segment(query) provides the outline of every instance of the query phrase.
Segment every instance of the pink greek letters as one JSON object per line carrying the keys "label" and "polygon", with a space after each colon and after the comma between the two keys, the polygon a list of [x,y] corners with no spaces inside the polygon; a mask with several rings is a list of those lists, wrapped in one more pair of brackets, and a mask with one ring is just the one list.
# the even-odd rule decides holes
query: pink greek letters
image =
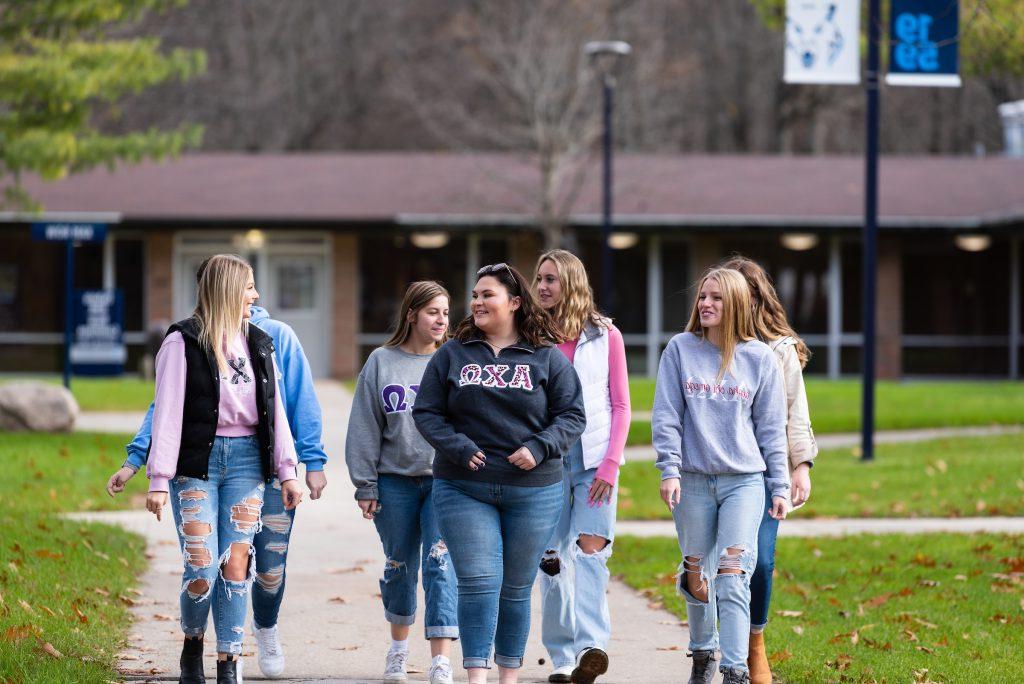
{"label": "pink greek letters", "polygon": [[[499,389],[519,389],[532,392],[533,388],[530,365],[516,365],[514,369],[507,365],[501,364],[490,364],[482,366],[475,364],[467,364],[461,368],[459,379],[459,386],[478,385],[485,387]],[[512,375],[510,380],[504,379],[511,369]]]}

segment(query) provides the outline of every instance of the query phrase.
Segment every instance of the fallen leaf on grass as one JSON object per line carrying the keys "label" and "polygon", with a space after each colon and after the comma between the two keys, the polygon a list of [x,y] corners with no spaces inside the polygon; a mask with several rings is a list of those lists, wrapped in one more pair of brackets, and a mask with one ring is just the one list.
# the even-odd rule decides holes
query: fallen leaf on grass
{"label": "fallen leaf on grass", "polygon": [[934,649],[921,645],[919,645],[915,648],[920,651],[921,651],[930,655],[934,655]]}
{"label": "fallen leaf on grass", "polygon": [[936,587],[940,586],[940,582],[936,580],[922,579],[918,581],[920,586],[929,587]]}
{"label": "fallen leaf on grass", "polygon": [[958,581],[967,581],[968,579],[966,575],[960,574],[956,574],[958,575],[955,575],[954,579]]}
{"label": "fallen leaf on grass", "polygon": [[15,643],[31,636],[36,636],[42,633],[41,629],[34,625],[28,624],[9,627],[3,632],[3,640],[7,642],[15,642]]}
{"label": "fallen leaf on grass", "polygon": [[798,635],[802,635],[804,631],[804,630],[801,626],[797,625],[792,628],[794,633]]}
{"label": "fallen leaf on grass", "polygon": [[913,621],[918,624],[929,629],[937,629],[937,625],[917,617],[912,617]]}
{"label": "fallen leaf on grass", "polygon": [[30,604],[23,600],[19,600],[19,604],[27,613],[32,614],[36,614]]}
{"label": "fallen leaf on grass", "polygon": [[793,657],[793,653],[786,649],[785,650],[772,653],[768,657],[769,663],[772,665],[777,665],[790,659]]}
{"label": "fallen leaf on grass", "polygon": [[108,591],[104,589],[98,587],[93,590],[96,594],[106,597],[110,595]]}
{"label": "fallen leaf on grass", "polygon": [[799,617],[803,615],[803,611],[785,610],[777,610],[776,614],[781,617]]}
{"label": "fallen leaf on grass", "polygon": [[825,663],[827,667],[840,671],[848,670],[852,662],[852,657],[847,654],[841,654],[836,657],[836,659]]}
{"label": "fallen leaf on grass", "polygon": [[81,610],[78,606],[76,602],[72,604],[72,609],[74,613],[80,622],[84,623],[88,623],[88,618]]}
{"label": "fallen leaf on grass", "polygon": [[56,614],[51,609],[46,606],[42,606],[39,608],[45,612],[52,617],[56,617]]}
{"label": "fallen leaf on grass", "polygon": [[905,639],[911,642],[918,642],[918,637],[912,631],[905,629],[900,633]]}
{"label": "fallen leaf on grass", "polygon": [[857,630],[853,631],[834,635],[829,641],[828,644],[835,644],[844,641],[848,638],[852,645],[857,645],[860,638]]}
{"label": "fallen leaf on grass", "polygon": [[63,553],[59,552],[54,552],[47,549],[40,549],[35,552],[35,556],[39,558],[50,559],[59,559],[63,558]]}
{"label": "fallen leaf on grass", "polygon": [[61,653],[48,642],[42,642],[41,647],[44,652],[52,657],[59,659],[59,658],[63,657]]}
{"label": "fallen leaf on grass", "polygon": [[1024,557],[1008,557],[1000,559],[1000,562],[1006,566],[1006,573],[1024,573]]}

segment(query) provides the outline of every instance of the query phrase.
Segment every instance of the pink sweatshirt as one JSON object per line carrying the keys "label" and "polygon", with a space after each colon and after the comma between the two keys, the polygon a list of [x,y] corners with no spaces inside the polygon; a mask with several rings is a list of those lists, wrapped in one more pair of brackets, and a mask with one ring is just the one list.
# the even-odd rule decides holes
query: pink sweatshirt
{"label": "pink sweatshirt", "polygon": [[[148,460],[147,474],[150,479],[150,491],[169,491],[168,481],[175,476],[181,436],[186,383],[185,342],[180,332],[173,332],[164,339],[156,358],[156,389],[150,453]],[[256,434],[258,415],[251,362],[245,337],[241,332],[230,344],[225,346],[225,355],[231,364],[246,371],[240,374],[240,382],[232,383],[229,376],[221,375],[217,436],[236,437]],[[295,478],[297,458],[280,392],[275,393],[274,467],[281,482]]]}
{"label": "pink sweatshirt", "polygon": [[[615,484],[621,458],[626,443],[631,417],[631,410],[627,368],[624,343],[621,333],[616,327],[610,326],[607,331],[608,341],[609,390],[611,406],[610,438],[607,450],[601,464],[597,467],[596,477],[610,484]],[[558,347],[572,363],[579,339],[578,338],[559,344]]]}

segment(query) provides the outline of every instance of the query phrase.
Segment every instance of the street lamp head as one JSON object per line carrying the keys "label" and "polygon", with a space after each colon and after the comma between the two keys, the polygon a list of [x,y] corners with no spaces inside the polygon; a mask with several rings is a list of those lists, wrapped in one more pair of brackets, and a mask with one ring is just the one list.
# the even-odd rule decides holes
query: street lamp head
{"label": "street lamp head", "polygon": [[621,64],[631,53],[632,49],[629,43],[622,41],[592,41],[585,44],[584,51],[589,58],[595,71],[602,79],[615,77]]}

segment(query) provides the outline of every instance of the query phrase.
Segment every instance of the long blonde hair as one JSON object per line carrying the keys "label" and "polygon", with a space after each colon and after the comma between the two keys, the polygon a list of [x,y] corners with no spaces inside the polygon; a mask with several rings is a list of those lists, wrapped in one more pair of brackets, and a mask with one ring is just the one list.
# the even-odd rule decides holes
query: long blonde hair
{"label": "long blonde hair", "polygon": [[701,325],[699,312],[700,292],[707,281],[713,279],[718,283],[722,293],[723,307],[719,331],[721,362],[716,382],[720,383],[731,365],[736,345],[740,342],[756,339],[752,320],[751,297],[747,281],[738,270],[716,267],[708,270],[698,283],[693,306],[686,330],[707,340],[707,329]]}
{"label": "long blonde hair", "polygon": [[[424,308],[436,297],[443,296],[450,301],[450,296],[448,292],[441,284],[434,281],[419,281],[409,284],[395,318],[394,333],[383,345],[387,347],[397,347],[405,343],[411,335],[417,315]],[[439,347],[449,338],[447,329],[444,338],[434,346]]]}
{"label": "long blonde hair", "polygon": [[737,270],[745,277],[751,293],[753,315],[752,320],[755,331],[760,338],[766,342],[789,336],[796,341],[796,351],[801,368],[805,367],[811,355],[810,350],[789,324],[786,314],[769,277],[761,265],[750,259],[737,254],[721,263],[721,267]]}
{"label": "long blonde hair", "polygon": [[607,328],[610,321],[601,315],[595,306],[593,293],[584,264],[575,254],[563,249],[555,249],[543,253],[539,258],[535,267],[532,290],[536,297],[540,266],[546,261],[550,261],[554,266],[560,282],[562,295],[550,315],[559,323],[567,339],[577,339],[588,321],[597,326]]}
{"label": "long blonde hair", "polygon": [[243,258],[232,254],[218,254],[207,260],[198,284],[197,305],[193,315],[198,320],[200,346],[213,352],[220,373],[228,373],[228,366],[224,351],[224,343],[240,331],[248,335],[247,319],[243,318],[242,298],[249,280],[253,278],[252,268]]}

